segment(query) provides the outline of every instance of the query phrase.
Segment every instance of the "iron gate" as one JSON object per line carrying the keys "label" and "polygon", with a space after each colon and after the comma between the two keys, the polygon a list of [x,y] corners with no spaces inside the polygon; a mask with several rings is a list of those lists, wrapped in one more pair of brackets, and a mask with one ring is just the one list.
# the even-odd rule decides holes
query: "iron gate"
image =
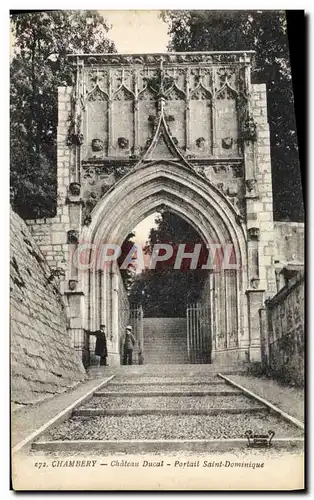
{"label": "iron gate", "polygon": [[212,347],[211,336],[211,320],[210,322],[211,314],[210,307],[197,303],[188,306],[186,315],[187,319],[187,346],[189,362],[194,363],[206,364],[211,363],[211,351]]}
{"label": "iron gate", "polygon": [[123,351],[124,333],[124,329],[126,325],[131,325],[133,334],[135,336],[136,342],[133,352],[133,363],[138,365],[138,358],[139,352],[143,352],[144,347],[143,338],[143,319],[144,315],[142,306],[138,306],[137,308],[127,309],[121,311],[122,315],[122,322],[124,326],[121,332],[120,341],[120,349],[121,365],[123,362]]}

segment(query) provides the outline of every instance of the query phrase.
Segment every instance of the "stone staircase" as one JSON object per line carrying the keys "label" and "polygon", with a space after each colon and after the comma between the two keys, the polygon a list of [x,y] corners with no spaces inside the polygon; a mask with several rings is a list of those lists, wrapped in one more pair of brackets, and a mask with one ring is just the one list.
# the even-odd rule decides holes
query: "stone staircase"
{"label": "stone staircase", "polygon": [[[245,454],[248,441],[245,433],[248,429],[255,433],[267,435],[270,428],[275,432],[276,447],[282,448],[303,446],[303,431],[275,414],[271,413],[264,403],[246,395],[240,388],[228,383],[218,374],[222,371],[226,374],[244,372],[244,366],[239,362],[219,370],[212,365],[182,365],[172,364],[160,365],[123,366],[116,370],[115,374],[108,378],[73,409],[67,420],[62,420],[39,436],[38,440],[32,443],[32,450],[37,451],[68,453],[86,451],[90,453],[100,452],[112,456],[112,453],[126,454],[178,452],[200,453],[226,450],[234,452],[237,448]],[[108,370],[102,369],[103,376]]]}
{"label": "stone staircase", "polygon": [[187,341],[186,318],[144,318],[143,323],[144,347],[144,361],[145,365],[174,364],[184,364],[189,362],[187,350]]}

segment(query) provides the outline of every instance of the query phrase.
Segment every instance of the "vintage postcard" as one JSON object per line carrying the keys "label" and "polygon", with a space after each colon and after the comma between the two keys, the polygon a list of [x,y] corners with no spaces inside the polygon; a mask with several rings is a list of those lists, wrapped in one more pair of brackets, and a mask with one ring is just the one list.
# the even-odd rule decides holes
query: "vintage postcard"
{"label": "vintage postcard", "polygon": [[10,140],[11,204],[10,305],[12,489],[19,491],[32,490],[210,490],[304,490],[304,241],[303,202],[288,39],[289,11],[106,11],[58,10],[11,13],[11,64]]}

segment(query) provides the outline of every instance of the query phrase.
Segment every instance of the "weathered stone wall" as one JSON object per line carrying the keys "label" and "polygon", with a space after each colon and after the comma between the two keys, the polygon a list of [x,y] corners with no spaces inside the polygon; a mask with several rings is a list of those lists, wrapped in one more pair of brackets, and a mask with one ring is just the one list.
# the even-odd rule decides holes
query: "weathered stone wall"
{"label": "weathered stone wall", "polygon": [[288,262],[293,261],[304,262],[304,223],[288,222],[274,222],[274,226],[276,246],[276,252],[275,259],[281,262]]}
{"label": "weathered stone wall", "polygon": [[66,319],[63,302],[58,288],[58,284],[53,276],[52,271],[31,235],[29,229],[16,213],[11,212],[11,254],[10,258],[11,272],[10,297],[11,311],[11,400],[17,404],[31,404],[45,399],[55,394],[60,393],[74,386],[86,377],[85,371],[78,355],[75,351],[66,330]]}
{"label": "weathered stone wall", "polygon": [[266,307],[264,311],[260,311],[261,315],[262,360],[265,368],[268,373],[284,382],[302,386],[304,383],[304,274],[297,280],[292,280],[285,285],[274,297],[266,302]]}

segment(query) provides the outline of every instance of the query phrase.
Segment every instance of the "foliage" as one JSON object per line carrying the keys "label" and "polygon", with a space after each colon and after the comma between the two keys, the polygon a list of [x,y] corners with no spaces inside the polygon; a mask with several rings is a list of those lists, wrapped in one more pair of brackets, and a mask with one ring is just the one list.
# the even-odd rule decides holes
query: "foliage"
{"label": "foliage", "polygon": [[[185,316],[187,304],[196,302],[199,298],[199,296],[206,273],[200,269],[190,270],[190,261],[185,259],[180,269],[173,269],[175,257],[174,251],[174,257],[166,261],[158,263],[155,269],[146,269],[140,274],[135,277],[130,293],[130,298],[131,302],[134,306],[142,304],[145,312],[145,316],[156,317],[180,317]],[[157,227],[151,229],[148,243],[145,249],[146,252],[151,253],[153,245],[160,243],[167,243],[172,245],[174,250],[178,244],[182,243],[186,244],[185,251],[189,252],[193,251],[195,242],[203,244],[201,237],[190,225],[174,213],[168,212],[164,212],[156,219]]]}
{"label": "foliage", "polygon": [[11,16],[13,34],[15,43],[15,51],[11,66],[10,100],[11,196],[12,207],[24,218],[42,217],[54,215],[56,200],[56,141],[57,119],[57,86],[73,85],[73,71],[67,60],[67,54],[85,52],[114,52],[114,45],[106,38],[109,28],[103,18],[95,11],[71,11],[61,10],[55,11],[24,13]]}
{"label": "foliage", "polygon": [[129,292],[133,283],[135,276],[135,269],[134,265],[130,264],[126,269],[121,269],[121,266],[132,249],[135,243],[133,240],[135,233],[131,232],[124,241],[121,248],[121,254],[117,260],[120,271],[121,277],[125,288],[127,292]]}
{"label": "foliage", "polygon": [[285,13],[281,11],[263,11],[259,10],[249,11],[218,11],[210,10],[204,11],[191,10],[187,11],[163,11],[162,16],[169,26],[168,32],[171,38],[169,50],[178,51],[256,50],[256,63],[252,73],[252,83],[266,83],[268,103],[268,117],[270,128],[275,220],[286,220],[303,221],[303,203],[294,108],[294,104]]}

